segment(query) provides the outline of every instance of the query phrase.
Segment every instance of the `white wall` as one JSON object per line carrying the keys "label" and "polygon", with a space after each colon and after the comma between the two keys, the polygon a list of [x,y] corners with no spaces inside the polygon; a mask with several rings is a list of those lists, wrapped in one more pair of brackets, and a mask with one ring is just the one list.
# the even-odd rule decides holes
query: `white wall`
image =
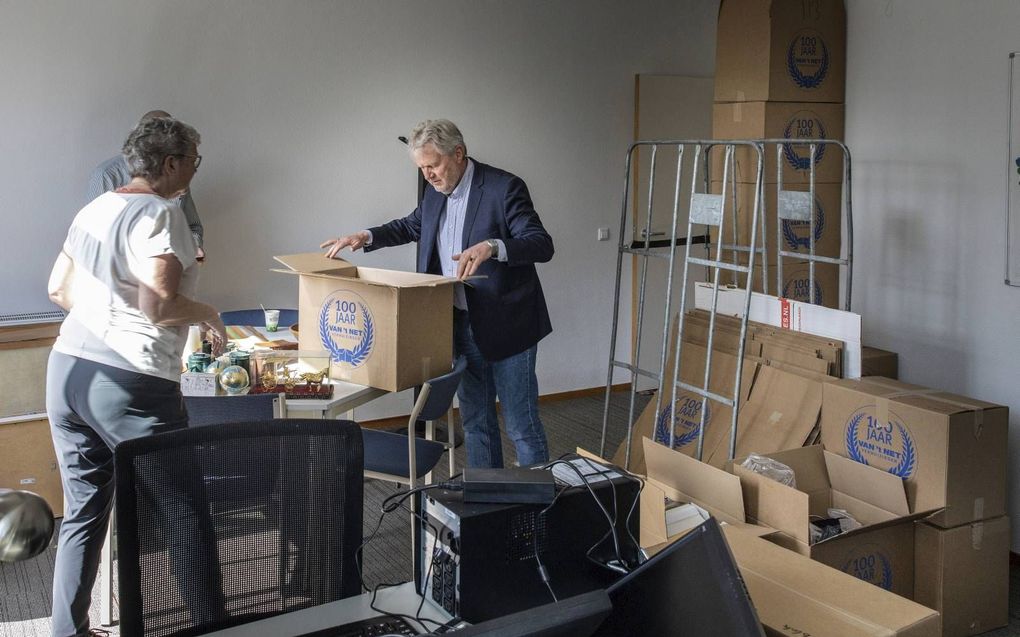
{"label": "white wall", "polygon": [[[901,379],[1008,405],[1011,409],[1010,457],[1015,458],[1020,446],[1020,390],[1020,289],[1004,286],[1005,206],[1008,142],[1008,53],[1020,49],[1020,4],[1012,0],[963,1],[959,0],[851,0],[848,4],[848,57],[846,137],[853,154],[855,249],[854,307],[863,315],[866,342],[899,352]],[[1020,462],[1012,461],[1010,510],[1020,512]],[[1013,525],[1013,549],[1020,549],[1020,525]]]}
{"label": "white wall", "polygon": [[[208,262],[203,273],[202,296],[222,309],[296,305],[296,281],[270,271],[273,255],[315,250],[321,240],[406,214],[415,204],[415,170],[397,138],[425,117],[448,117],[460,124],[472,155],[523,176],[557,248],[553,262],[540,267],[555,330],[540,348],[539,375],[543,394],[604,385],[617,243],[595,241],[597,226],[618,227],[624,155],[632,133],[634,73],[713,74],[717,2],[698,0],[556,0],[310,1],[0,0],[0,128],[0,215],[6,231],[0,258],[0,313],[54,309],[45,298],[46,277],[70,219],[84,202],[87,175],[95,164],[115,153],[141,112],[163,107],[202,132],[204,160],[192,188],[206,227]],[[413,247],[353,256],[356,263],[412,270]],[[407,399],[364,410],[363,418],[407,412]]]}

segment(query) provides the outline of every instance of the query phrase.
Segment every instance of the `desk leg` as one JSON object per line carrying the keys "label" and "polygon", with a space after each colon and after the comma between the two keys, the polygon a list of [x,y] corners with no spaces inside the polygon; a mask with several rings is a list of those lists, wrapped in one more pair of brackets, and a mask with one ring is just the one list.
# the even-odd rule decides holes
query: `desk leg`
{"label": "desk leg", "polygon": [[114,516],[111,515],[100,557],[100,625],[109,626],[113,624],[112,612],[113,598],[112,560],[113,554],[112,548],[113,522]]}

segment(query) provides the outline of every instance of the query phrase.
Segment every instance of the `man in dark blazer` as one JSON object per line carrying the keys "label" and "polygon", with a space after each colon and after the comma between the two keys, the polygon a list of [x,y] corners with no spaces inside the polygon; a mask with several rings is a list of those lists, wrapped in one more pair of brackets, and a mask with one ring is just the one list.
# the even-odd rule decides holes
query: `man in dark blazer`
{"label": "man in dark blazer", "polygon": [[468,364],[458,394],[467,448],[468,467],[503,467],[503,457],[495,403],[498,396],[508,436],[514,441],[519,465],[529,465],[549,460],[544,427],[538,415],[538,390],[535,364],[538,342],[553,330],[535,264],[547,262],[553,257],[553,243],[535,211],[526,185],[519,177],[469,158],[461,132],[451,121],[439,119],[422,121],[412,132],[408,148],[428,183],[420,206],[409,215],[383,225],[327,241],[321,245],[332,259],[344,248],[372,250],[416,241],[420,243],[417,271],[464,278],[479,274],[484,277],[456,284],[454,294],[454,339],[456,354],[467,358]]}

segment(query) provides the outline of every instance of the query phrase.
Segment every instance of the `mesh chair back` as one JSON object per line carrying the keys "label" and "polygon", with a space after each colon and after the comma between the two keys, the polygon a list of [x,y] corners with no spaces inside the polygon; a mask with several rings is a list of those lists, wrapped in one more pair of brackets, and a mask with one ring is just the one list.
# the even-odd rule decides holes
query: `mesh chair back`
{"label": "mesh chair back", "polygon": [[[125,441],[115,451],[121,633],[127,637],[195,635],[341,599],[361,592],[354,553],[362,540],[363,490],[363,447],[360,427],[350,421],[285,419],[191,428]],[[275,481],[235,481],[229,494],[214,487],[224,476],[243,475],[253,466],[275,464]]]}
{"label": "mesh chair back", "polygon": [[189,418],[189,426],[194,427],[234,422],[268,421],[276,417],[275,404],[280,398],[280,394],[250,394],[241,396],[185,396],[184,400]]}
{"label": "mesh chair back", "polygon": [[452,371],[442,376],[432,379],[427,382],[430,388],[424,404],[419,412],[418,417],[425,420],[436,420],[443,416],[449,410],[460,383],[461,377],[467,366],[467,361],[465,357],[459,357],[456,362]]}
{"label": "mesh chair back", "polygon": [[[243,310],[226,311],[220,313],[220,317],[225,325],[265,326],[265,317],[262,309],[245,309]],[[279,326],[285,328],[291,325],[298,323],[298,310],[292,309],[280,309]]]}

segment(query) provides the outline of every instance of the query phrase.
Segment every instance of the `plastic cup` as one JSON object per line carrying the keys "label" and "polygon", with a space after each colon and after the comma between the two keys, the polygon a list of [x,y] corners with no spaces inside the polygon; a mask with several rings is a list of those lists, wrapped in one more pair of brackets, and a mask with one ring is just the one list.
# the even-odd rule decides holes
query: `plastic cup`
{"label": "plastic cup", "polygon": [[268,332],[276,332],[278,328],[280,314],[280,310],[265,310],[265,326]]}

